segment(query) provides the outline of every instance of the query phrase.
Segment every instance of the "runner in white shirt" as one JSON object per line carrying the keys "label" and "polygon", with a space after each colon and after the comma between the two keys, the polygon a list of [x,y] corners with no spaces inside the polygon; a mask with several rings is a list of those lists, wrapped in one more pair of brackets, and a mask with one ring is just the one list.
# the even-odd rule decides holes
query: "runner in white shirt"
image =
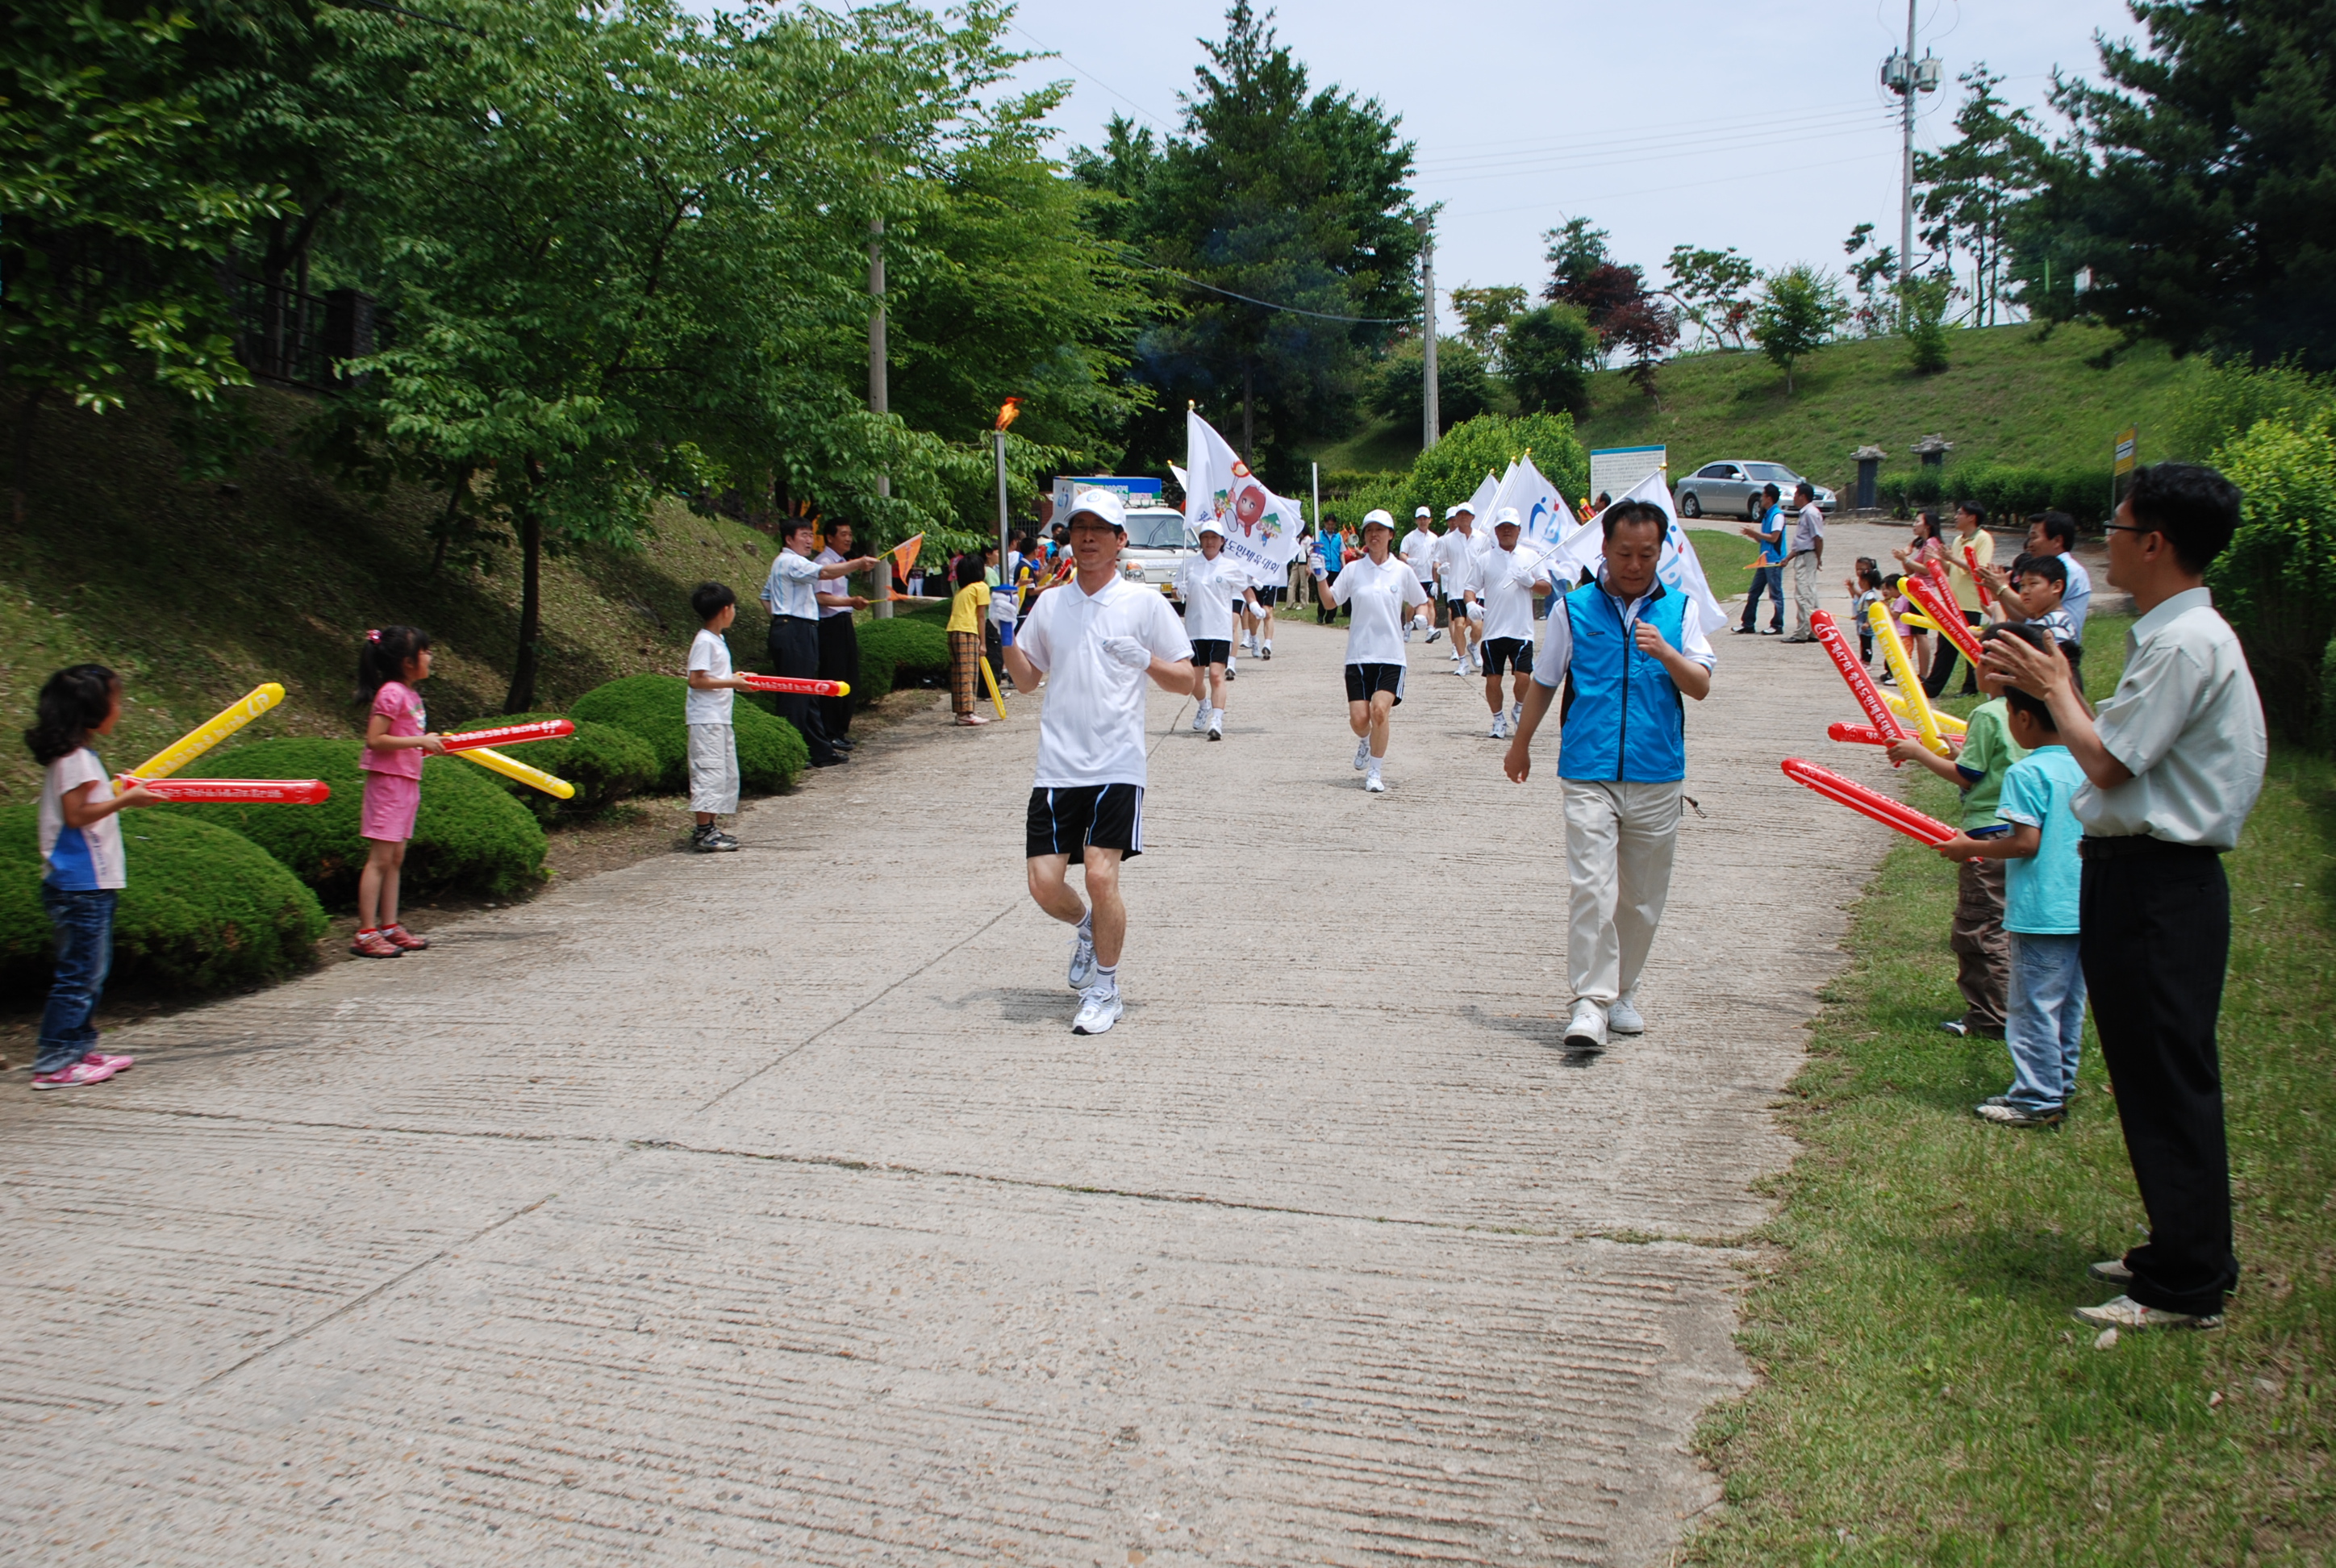
{"label": "runner in white shirt", "polygon": [[[1533,667],[1535,630],[1533,599],[1550,593],[1554,586],[1546,552],[1521,552],[1516,549],[1522,524],[1515,508],[1502,508],[1496,517],[1492,547],[1483,556],[1482,603],[1485,609],[1480,649],[1486,700],[1494,716],[1489,738],[1508,738],[1521,717]],[[1513,672],[1513,706],[1504,715],[1502,699],[1503,672]]]}
{"label": "runner in white shirt", "polygon": [[1413,569],[1426,592],[1431,600],[1406,624],[1404,639],[1408,644],[1415,630],[1428,630],[1431,643],[1438,634],[1434,626],[1433,588],[1439,536],[1434,531],[1432,509],[1423,505],[1416,510],[1413,531],[1406,536],[1397,552]]}
{"label": "runner in white shirt", "polygon": [[1474,674],[1472,667],[1476,628],[1469,609],[1475,601],[1480,565],[1477,539],[1473,532],[1474,512],[1465,504],[1455,511],[1451,528],[1440,540],[1437,553],[1439,591],[1444,599],[1454,645],[1451,657],[1458,663],[1457,674]]}
{"label": "runner in white shirt", "polygon": [[1184,629],[1192,648],[1191,660],[1201,683],[1192,729],[1215,742],[1222,738],[1227,675],[1236,605],[1248,583],[1247,571],[1222,554],[1223,541],[1221,530],[1211,522],[1202,524],[1199,533],[1202,555],[1183,561],[1174,581],[1176,595],[1184,604]]}
{"label": "runner in white shirt", "polygon": [[1402,631],[1406,611],[1426,600],[1412,568],[1391,555],[1395,521],[1386,511],[1373,510],[1363,521],[1364,557],[1348,563],[1332,586],[1317,568],[1318,586],[1330,603],[1350,607],[1345,671],[1351,731],[1358,737],[1353,765],[1367,774],[1363,787],[1371,794],[1386,792],[1382,773],[1392,707],[1401,702],[1406,667]]}
{"label": "runner in white shirt", "polygon": [[1276,606],[1286,590],[1286,585],[1279,577],[1267,573],[1251,575],[1247,589],[1244,610],[1251,631],[1252,649],[1261,661],[1270,661],[1272,656],[1273,618]]}
{"label": "runner in white shirt", "polygon": [[[1067,521],[1076,576],[1039,597],[1003,658],[1019,691],[1035,694],[1046,683],[1036,774],[1027,816],[1027,878],[1031,896],[1047,914],[1076,928],[1068,982],[1083,995],[1073,1032],[1090,1035],[1107,1031],[1123,1014],[1116,977],[1127,924],[1118,881],[1123,861],[1140,853],[1142,803],[1146,783],[1145,678],[1175,695],[1198,694],[1192,645],[1163,595],[1121,579],[1116,561],[1126,537],[1123,502],[1108,491],[1080,492]],[[1067,886],[1067,867],[1082,864],[1086,899]]]}

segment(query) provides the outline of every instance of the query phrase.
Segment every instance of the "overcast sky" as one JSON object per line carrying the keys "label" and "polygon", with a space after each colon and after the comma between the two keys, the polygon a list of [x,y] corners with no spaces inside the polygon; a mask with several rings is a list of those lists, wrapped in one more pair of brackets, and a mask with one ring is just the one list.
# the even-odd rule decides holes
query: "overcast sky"
{"label": "overcast sky", "polygon": [[[1658,278],[1672,245],[1733,246],[1767,268],[1805,260],[1839,268],[1844,236],[1866,220],[1894,245],[1901,210],[1897,100],[1878,85],[1878,65],[1906,30],[1905,0],[1282,0],[1277,27],[1319,87],[1330,83],[1382,102],[1417,145],[1419,198],[1444,205],[1437,229],[1437,292],[1465,283],[1541,285],[1546,275],[1542,232],[1577,214],[1611,231],[1616,254]],[[1164,130],[1181,122],[1178,93],[1192,86],[1199,37],[1222,34],[1222,0],[1154,0],[1138,6],[1076,0],[1021,0],[1011,41],[1056,54],[1024,68],[1032,83],[1067,77],[1076,89],[1056,119],[1066,132],[1056,150],[1097,143],[1114,111]],[[1933,49],[1943,62],[1942,91],[1922,100],[1918,147],[1951,139],[1957,76],[1981,60],[2009,78],[2001,91],[2014,102],[2041,106],[2053,69],[2098,75],[2097,31],[2120,38],[2138,33],[2119,0],[1922,0],[1917,51]]]}

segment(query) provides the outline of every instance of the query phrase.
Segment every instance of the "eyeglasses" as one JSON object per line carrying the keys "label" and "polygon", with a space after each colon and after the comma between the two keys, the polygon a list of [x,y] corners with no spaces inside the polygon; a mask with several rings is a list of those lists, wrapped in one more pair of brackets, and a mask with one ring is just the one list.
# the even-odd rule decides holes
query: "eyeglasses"
{"label": "eyeglasses", "polygon": [[2137,525],[2126,525],[2109,523],[2102,525],[2105,532],[2127,531],[2139,535],[2158,532],[2156,529]]}

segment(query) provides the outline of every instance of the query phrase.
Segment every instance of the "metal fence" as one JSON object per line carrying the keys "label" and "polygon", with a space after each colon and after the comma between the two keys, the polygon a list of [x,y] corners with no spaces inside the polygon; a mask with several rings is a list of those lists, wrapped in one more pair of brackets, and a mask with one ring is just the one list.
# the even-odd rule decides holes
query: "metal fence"
{"label": "metal fence", "polygon": [[289,283],[275,283],[238,274],[231,280],[238,326],[237,351],[247,366],[260,379],[313,391],[328,391],[352,385],[335,369],[337,364],[375,352],[382,326],[373,297],[355,289],[335,289],[317,296]]}

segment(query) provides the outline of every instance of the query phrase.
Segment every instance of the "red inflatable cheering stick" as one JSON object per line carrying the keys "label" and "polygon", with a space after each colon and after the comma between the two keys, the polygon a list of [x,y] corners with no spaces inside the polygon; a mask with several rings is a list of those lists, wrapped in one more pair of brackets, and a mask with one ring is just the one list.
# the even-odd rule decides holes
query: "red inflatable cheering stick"
{"label": "red inflatable cheering stick", "polygon": [[574,724],[568,719],[561,718],[484,728],[443,735],[444,748],[450,754],[486,747],[495,747],[567,736],[574,734]]}
{"label": "red inflatable cheering stick", "polygon": [[1889,706],[1849,645],[1831,612],[1820,609],[1811,613],[1812,631],[1834,662],[1874,729],[1891,740],[1913,738],[1911,732]]}
{"label": "red inflatable cheering stick", "polygon": [[1983,579],[1980,577],[1979,567],[1975,550],[1967,544],[1961,550],[1970,571],[1981,609],[1985,610],[1993,607],[1993,597]]}
{"label": "red inflatable cheering stick", "polygon": [[1934,622],[1976,669],[1981,662],[1981,651],[1979,640],[1950,593],[1944,587],[1928,577],[1909,574],[1901,579],[1902,590]]}
{"label": "red inflatable cheering stick", "polygon": [[1934,847],[1955,838],[1956,830],[1894,799],[1822,767],[1794,757],[1782,761],[1781,769],[1795,781],[1886,826]]}
{"label": "red inflatable cheering stick", "polygon": [[330,788],[324,781],[287,779],[167,778],[145,782],[127,777],[122,781],[126,787],[142,783],[154,797],[163,802],[187,803],[256,803],[316,804],[329,799]]}
{"label": "red inflatable cheering stick", "polygon": [[822,697],[838,697],[849,696],[851,689],[848,683],[843,682],[745,674],[739,677],[751,690]]}

